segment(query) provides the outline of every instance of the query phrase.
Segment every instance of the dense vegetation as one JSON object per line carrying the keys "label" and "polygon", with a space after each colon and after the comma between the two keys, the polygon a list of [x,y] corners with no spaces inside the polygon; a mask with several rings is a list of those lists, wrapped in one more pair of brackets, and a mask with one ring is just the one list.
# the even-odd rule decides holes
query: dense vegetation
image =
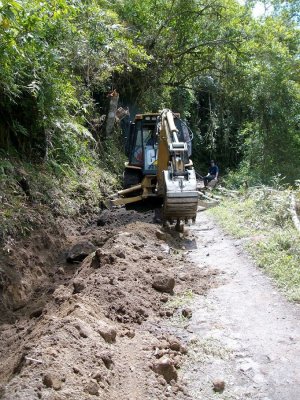
{"label": "dense vegetation", "polygon": [[89,161],[91,156],[103,158],[103,150],[110,152],[101,128],[107,105],[107,94],[115,88],[120,94],[120,105],[129,106],[133,114],[136,110],[155,111],[164,106],[180,112],[188,120],[195,133],[194,158],[199,168],[211,157],[216,158],[223,170],[239,168],[239,180],[264,181],[281,172],[291,182],[299,176],[300,137],[299,52],[299,1],[276,1],[264,2],[269,11],[259,19],[251,13],[256,1],[248,1],[245,6],[234,0],[84,0],[61,0],[42,2],[35,0],[0,0],[0,146],[3,158],[8,154],[53,165],[57,168],[64,166],[76,167]]}

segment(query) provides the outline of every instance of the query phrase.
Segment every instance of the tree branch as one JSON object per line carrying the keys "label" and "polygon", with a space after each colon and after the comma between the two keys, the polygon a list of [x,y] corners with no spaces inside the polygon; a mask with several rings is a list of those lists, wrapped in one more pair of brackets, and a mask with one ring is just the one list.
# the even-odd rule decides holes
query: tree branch
{"label": "tree branch", "polygon": [[235,44],[240,42],[240,39],[231,40],[223,39],[218,39],[210,41],[202,42],[194,46],[192,46],[179,53],[175,53],[174,56],[175,58],[180,57],[186,54],[198,54],[198,52],[193,50],[196,50],[204,46],[218,45],[231,44]]}

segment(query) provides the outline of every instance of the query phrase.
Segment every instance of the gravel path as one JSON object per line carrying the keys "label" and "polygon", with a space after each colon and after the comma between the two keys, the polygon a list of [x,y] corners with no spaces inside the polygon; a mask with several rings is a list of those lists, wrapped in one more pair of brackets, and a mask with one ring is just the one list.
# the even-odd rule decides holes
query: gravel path
{"label": "gravel path", "polygon": [[300,399],[300,307],[296,304],[289,303],[275,287],[271,280],[262,273],[244,253],[239,242],[225,235],[209,214],[204,212],[198,214],[197,223],[190,229],[196,236],[197,248],[190,251],[190,259],[198,264],[200,268],[207,267],[220,270],[220,285],[210,290],[207,296],[200,296],[195,299],[193,306],[193,317],[188,328],[192,337],[193,347],[185,374],[189,387],[193,400],[217,398],[212,388],[212,382],[217,379],[225,380],[225,391],[218,395],[218,399],[227,399],[296,400]]}

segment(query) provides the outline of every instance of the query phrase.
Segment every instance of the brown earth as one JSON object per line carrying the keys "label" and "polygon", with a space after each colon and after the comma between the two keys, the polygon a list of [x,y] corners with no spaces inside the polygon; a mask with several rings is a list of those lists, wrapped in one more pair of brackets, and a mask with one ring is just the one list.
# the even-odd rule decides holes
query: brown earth
{"label": "brown earth", "polygon": [[113,212],[105,210],[96,221],[88,226],[76,226],[74,222],[61,221],[59,228],[47,227],[34,233],[30,238],[19,242],[10,241],[0,255],[1,266],[0,273],[1,322],[0,329],[0,397],[7,400],[51,399],[55,400],[72,399],[77,400],[98,398],[105,399],[186,399],[190,397],[186,391],[180,368],[188,353],[187,344],[175,336],[164,322],[179,314],[183,322],[191,317],[190,310],[182,308],[176,298],[189,291],[202,295],[216,283],[216,272],[199,267],[190,262],[188,268],[183,263],[187,250],[195,246],[195,239],[191,233],[181,234],[163,231],[152,222],[153,212],[140,213],[118,209]]}

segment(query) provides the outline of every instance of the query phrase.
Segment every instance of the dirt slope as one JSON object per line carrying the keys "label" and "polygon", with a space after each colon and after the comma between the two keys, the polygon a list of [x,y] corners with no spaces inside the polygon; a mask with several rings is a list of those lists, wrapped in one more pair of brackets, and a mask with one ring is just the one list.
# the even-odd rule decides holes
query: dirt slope
{"label": "dirt slope", "polygon": [[[77,227],[67,224],[64,230],[53,232],[49,229],[41,232],[22,242],[12,244],[10,252],[2,257],[2,268],[3,274],[0,337],[0,366],[1,398],[8,400],[62,399],[141,399],[190,398],[183,385],[180,367],[187,356],[186,342],[177,338],[172,328],[168,328],[166,322],[176,314],[184,321],[189,321],[180,315],[182,306],[172,300],[189,290],[202,295],[215,283],[215,270],[211,273],[192,264],[184,265],[185,248],[194,247],[195,239],[191,234],[181,238],[176,234],[170,234],[158,230],[159,226],[152,224],[152,213],[139,213],[119,209],[113,213],[106,211],[91,226]],[[83,253],[91,253],[80,263]]]}

